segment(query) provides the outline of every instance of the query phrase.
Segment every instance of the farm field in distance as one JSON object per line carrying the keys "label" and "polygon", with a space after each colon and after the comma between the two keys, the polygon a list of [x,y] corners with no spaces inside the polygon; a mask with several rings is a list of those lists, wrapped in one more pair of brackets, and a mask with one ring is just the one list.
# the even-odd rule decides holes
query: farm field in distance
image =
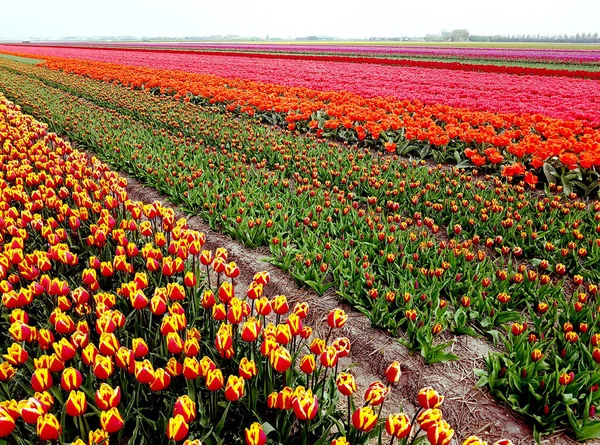
{"label": "farm field in distance", "polygon": [[[600,333],[598,291],[600,281],[600,50],[598,45],[401,43],[48,42],[0,45],[0,290],[1,300],[0,435],[20,445],[49,441],[65,443],[314,444],[428,443],[465,445],[593,442],[600,439]],[[484,415],[472,406],[489,406]]]}

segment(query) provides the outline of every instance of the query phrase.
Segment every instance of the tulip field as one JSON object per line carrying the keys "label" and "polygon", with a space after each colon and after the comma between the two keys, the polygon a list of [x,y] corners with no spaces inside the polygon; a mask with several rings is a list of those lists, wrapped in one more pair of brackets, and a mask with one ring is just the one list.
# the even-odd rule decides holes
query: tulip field
{"label": "tulip field", "polygon": [[[598,295],[600,251],[600,87],[597,52],[551,50],[513,54],[419,48],[362,53],[363,48],[261,47],[101,47],[0,45],[0,92],[0,191],[0,287],[4,332],[0,370],[0,435],[22,445],[32,437],[64,443],[309,444],[415,443],[479,445],[485,441],[453,430],[440,411],[444,396],[429,387],[419,392],[417,412],[381,415],[389,391],[399,391],[400,363],[393,362],[379,381],[358,389],[351,369],[340,369],[337,360],[348,355],[351,341],[337,333],[347,320],[341,308],[318,316],[328,319],[329,332],[321,339],[305,323],[309,306],[269,292],[269,273],[258,273],[248,287],[236,286],[240,270],[225,249],[207,250],[205,235],[188,227],[168,206],[130,201],[121,171],[153,187],[174,204],[250,248],[268,249],[269,261],[316,295],[334,294],[430,365],[461,359],[451,351],[456,336],[481,337],[494,347],[476,373],[480,386],[533,425],[536,436],[566,429],[575,440],[599,438],[600,331]],[[369,59],[423,61],[431,65],[375,63]],[[493,69],[477,69],[475,60],[494,58]],[[470,65],[448,67],[455,58],[474,60]],[[40,64],[22,63],[25,56],[44,61]]]}

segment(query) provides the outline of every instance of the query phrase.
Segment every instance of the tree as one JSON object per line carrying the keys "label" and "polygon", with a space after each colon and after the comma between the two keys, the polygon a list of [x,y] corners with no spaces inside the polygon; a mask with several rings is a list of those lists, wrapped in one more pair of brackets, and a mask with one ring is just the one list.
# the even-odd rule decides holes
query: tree
{"label": "tree", "polygon": [[469,32],[465,29],[454,29],[450,34],[450,41],[455,42],[464,41],[468,41],[469,39]]}

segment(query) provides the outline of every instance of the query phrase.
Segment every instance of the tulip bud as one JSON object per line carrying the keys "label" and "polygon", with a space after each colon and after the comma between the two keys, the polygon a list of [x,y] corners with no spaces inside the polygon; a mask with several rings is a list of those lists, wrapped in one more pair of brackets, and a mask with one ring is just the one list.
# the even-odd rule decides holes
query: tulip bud
{"label": "tulip bud", "polygon": [[398,361],[394,361],[386,368],[385,373],[387,379],[389,383],[394,383],[398,382],[401,376],[401,367],[399,362]]}

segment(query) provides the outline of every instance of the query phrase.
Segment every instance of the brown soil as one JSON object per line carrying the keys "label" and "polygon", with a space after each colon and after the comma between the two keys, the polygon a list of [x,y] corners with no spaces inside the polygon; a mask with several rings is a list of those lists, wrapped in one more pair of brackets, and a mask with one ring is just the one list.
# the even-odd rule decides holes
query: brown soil
{"label": "brown soil", "polygon": [[[491,444],[501,438],[511,439],[515,445],[530,445],[534,443],[531,427],[521,418],[499,403],[483,390],[475,388],[476,379],[472,369],[484,367],[483,358],[492,348],[484,341],[464,336],[456,337],[452,352],[460,357],[460,361],[427,366],[419,355],[409,355],[406,349],[388,335],[372,327],[370,321],[362,314],[337,299],[333,291],[321,297],[312,291],[299,288],[291,277],[279,269],[264,261],[267,257],[265,249],[250,249],[226,235],[213,230],[198,217],[187,217],[189,226],[206,234],[207,241],[206,248],[213,250],[218,247],[224,247],[228,250],[230,259],[237,263],[242,273],[235,283],[243,288],[249,284],[257,271],[268,270],[272,280],[266,288],[271,295],[285,294],[291,302],[306,301],[310,307],[308,324],[312,326],[316,333],[325,336],[328,328],[324,318],[332,308],[341,307],[349,314],[348,323],[335,335],[348,337],[352,343],[351,355],[341,361],[341,367],[350,367],[357,380],[358,388],[357,396],[361,397],[370,382],[383,379],[385,366],[396,359],[402,363],[402,376],[400,382],[396,384],[384,406],[384,413],[405,411],[411,417],[415,412],[416,395],[421,387],[432,386],[446,397],[442,408],[445,418],[455,430],[456,443],[461,443],[469,435],[476,435]],[[127,189],[131,199],[150,203],[157,200],[167,203],[168,199],[155,190],[122,173],[130,181]],[[543,440],[544,445],[577,444],[564,433],[558,433]],[[184,213],[175,208],[178,217],[186,217]]]}

